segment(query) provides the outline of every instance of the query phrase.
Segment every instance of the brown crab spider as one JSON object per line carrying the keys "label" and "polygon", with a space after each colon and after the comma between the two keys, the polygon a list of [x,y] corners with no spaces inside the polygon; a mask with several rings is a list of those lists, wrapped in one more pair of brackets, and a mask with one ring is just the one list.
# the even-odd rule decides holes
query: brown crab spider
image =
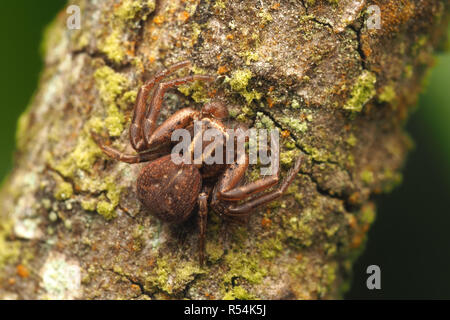
{"label": "brown crab spider", "polygon": [[[132,164],[136,163],[149,162],[142,168],[137,180],[137,196],[149,213],[166,222],[179,224],[189,218],[196,208],[198,213],[199,237],[199,255],[200,265],[204,264],[204,258],[208,205],[222,217],[243,222],[254,209],[270,202],[281,196],[296,177],[302,160],[301,155],[296,161],[292,169],[288,172],[283,181],[279,182],[279,172],[250,183],[243,184],[245,174],[249,165],[248,155],[245,153],[232,164],[208,164],[174,163],[171,158],[170,149],[173,144],[171,140],[172,133],[178,129],[186,129],[192,131],[194,121],[199,121],[207,128],[215,128],[224,133],[224,142],[228,137],[223,121],[228,117],[228,110],[222,101],[216,99],[204,105],[200,111],[188,107],[178,110],[159,126],[157,124],[166,91],[177,86],[196,81],[213,82],[216,78],[206,75],[193,75],[166,81],[162,80],[182,68],[190,66],[189,60],[172,65],[167,69],[159,72],[143,84],[138,93],[131,125],[129,130],[130,142],[137,154],[125,154],[105,144],[98,135],[93,134],[93,138],[106,155],[116,160]],[[207,159],[212,153],[205,154],[206,146],[202,145],[202,158]],[[275,189],[268,191],[267,190],[279,183]]]}

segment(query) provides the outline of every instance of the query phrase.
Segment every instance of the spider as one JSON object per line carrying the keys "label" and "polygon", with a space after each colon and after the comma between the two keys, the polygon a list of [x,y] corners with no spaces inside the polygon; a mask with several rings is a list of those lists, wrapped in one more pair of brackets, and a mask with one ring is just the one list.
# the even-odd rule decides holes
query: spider
{"label": "spider", "polygon": [[[207,75],[192,75],[163,82],[164,78],[182,68],[190,65],[190,61],[183,61],[157,73],[140,88],[136,100],[132,121],[129,132],[130,142],[137,154],[126,154],[114,149],[103,142],[99,136],[93,133],[93,138],[105,154],[116,160],[132,164],[136,163],[149,162],[141,170],[137,180],[137,196],[149,213],[168,223],[181,223],[188,219],[197,207],[199,231],[199,262],[202,267],[204,263],[205,242],[208,205],[222,217],[244,221],[253,209],[272,201],[281,196],[292,182],[300,169],[301,157],[299,157],[282,182],[274,190],[259,194],[279,183],[279,172],[250,183],[243,184],[244,176],[249,165],[247,151],[231,164],[207,164],[203,161],[199,164],[175,163],[171,159],[170,148],[172,144],[171,135],[177,129],[192,129],[194,121],[201,121],[206,127],[219,129],[227,138],[226,127],[223,122],[228,116],[228,110],[222,101],[215,99],[205,104],[200,111],[189,107],[178,110],[158,127],[157,122],[163,103],[164,95],[168,89],[184,84],[196,81],[214,82],[215,78]],[[201,150],[203,158],[207,157],[205,145]]]}

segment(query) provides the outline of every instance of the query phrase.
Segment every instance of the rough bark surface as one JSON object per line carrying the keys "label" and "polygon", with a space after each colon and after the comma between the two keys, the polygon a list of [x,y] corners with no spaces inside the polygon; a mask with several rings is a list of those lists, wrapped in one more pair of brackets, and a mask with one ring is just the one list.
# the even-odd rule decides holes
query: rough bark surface
{"label": "rough bark surface", "polygon": [[[282,0],[214,1],[210,0],[86,1],[73,2],[81,7],[82,30],[67,30],[65,11],[49,27],[45,37],[45,66],[38,90],[28,110],[19,121],[15,169],[2,187],[0,206],[0,297],[26,299],[45,298],[68,299],[154,299],[179,298],[202,299],[308,299],[340,297],[348,286],[353,261],[363,247],[366,233],[375,215],[375,207],[370,198],[371,194],[390,191],[401,179],[401,169],[411,143],[402,127],[415,101],[425,74],[432,62],[432,50],[442,45],[448,19],[448,2],[444,0]],[[162,119],[186,104],[198,107],[213,95],[221,94],[230,102],[231,124],[244,123],[251,127],[279,128],[282,132],[281,162],[284,175],[300,152],[307,157],[294,184],[283,198],[255,212],[245,227],[223,221],[210,211],[207,236],[207,262],[204,268],[199,267],[197,257],[197,227],[194,218],[179,226],[165,224],[148,215],[137,200],[135,183],[141,166],[118,163],[105,157],[91,139],[89,133],[94,130],[111,140],[114,147],[131,152],[127,131],[138,87],[153,73],[185,58],[192,61],[191,73],[216,74],[220,79],[210,88],[197,83],[168,93]],[[380,30],[366,28],[367,6],[375,4],[381,8],[382,25]],[[248,175],[249,180],[257,178],[255,167]]]}

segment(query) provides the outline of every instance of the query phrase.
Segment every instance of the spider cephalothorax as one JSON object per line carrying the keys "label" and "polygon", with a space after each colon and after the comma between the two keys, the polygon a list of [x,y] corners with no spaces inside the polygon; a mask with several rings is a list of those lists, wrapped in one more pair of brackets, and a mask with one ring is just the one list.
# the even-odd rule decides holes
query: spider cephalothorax
{"label": "spider cephalothorax", "polygon": [[[222,101],[216,100],[206,103],[200,111],[187,107],[179,110],[157,127],[157,122],[163,103],[164,94],[170,88],[197,80],[211,82],[216,78],[206,75],[193,75],[164,82],[162,80],[179,69],[188,66],[190,62],[186,61],[174,65],[156,74],[141,87],[137,96],[130,132],[130,141],[137,154],[124,154],[103,143],[97,135],[92,136],[104,153],[114,159],[128,163],[149,162],[142,169],[137,180],[137,196],[149,213],[166,222],[175,223],[184,222],[197,208],[199,225],[199,252],[200,264],[204,263],[204,253],[208,204],[221,216],[242,221],[255,208],[274,200],[283,194],[300,169],[301,157],[298,158],[294,166],[276,189],[260,194],[278,183],[279,179],[278,171],[274,174],[250,183],[242,184],[249,165],[249,159],[246,153],[240,155],[231,164],[219,163],[208,164],[204,161],[175,163],[170,155],[171,137],[176,129],[186,129],[192,132],[194,121],[198,121],[207,128],[215,128],[224,134],[223,144],[227,141],[226,127],[222,121],[228,117],[228,110]],[[211,156],[211,149],[202,144],[201,156],[203,160]]]}

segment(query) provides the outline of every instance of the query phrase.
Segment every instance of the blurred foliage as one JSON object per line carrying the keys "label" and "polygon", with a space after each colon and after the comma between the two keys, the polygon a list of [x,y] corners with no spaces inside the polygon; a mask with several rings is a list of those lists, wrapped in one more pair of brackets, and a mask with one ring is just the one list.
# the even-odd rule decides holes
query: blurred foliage
{"label": "blurred foliage", "polygon": [[[416,142],[416,148],[411,155],[404,172],[404,184],[391,194],[377,199],[379,207],[377,220],[370,231],[366,250],[355,266],[353,285],[346,298],[450,298],[450,257],[449,252],[450,230],[450,128],[450,92],[449,88],[450,72],[450,54],[440,55],[428,82],[427,91],[421,96],[419,107],[410,120],[408,126],[409,131]],[[63,0],[43,1],[16,0],[2,2],[0,13],[0,34],[3,46],[0,52],[0,125],[2,157],[0,159],[0,178],[3,179],[12,167],[12,155],[14,148],[16,119],[26,108],[36,88],[42,64],[39,49],[43,29],[64,5]],[[370,263],[380,265],[382,273],[382,291],[372,292],[365,287],[366,275],[365,270]]]}

